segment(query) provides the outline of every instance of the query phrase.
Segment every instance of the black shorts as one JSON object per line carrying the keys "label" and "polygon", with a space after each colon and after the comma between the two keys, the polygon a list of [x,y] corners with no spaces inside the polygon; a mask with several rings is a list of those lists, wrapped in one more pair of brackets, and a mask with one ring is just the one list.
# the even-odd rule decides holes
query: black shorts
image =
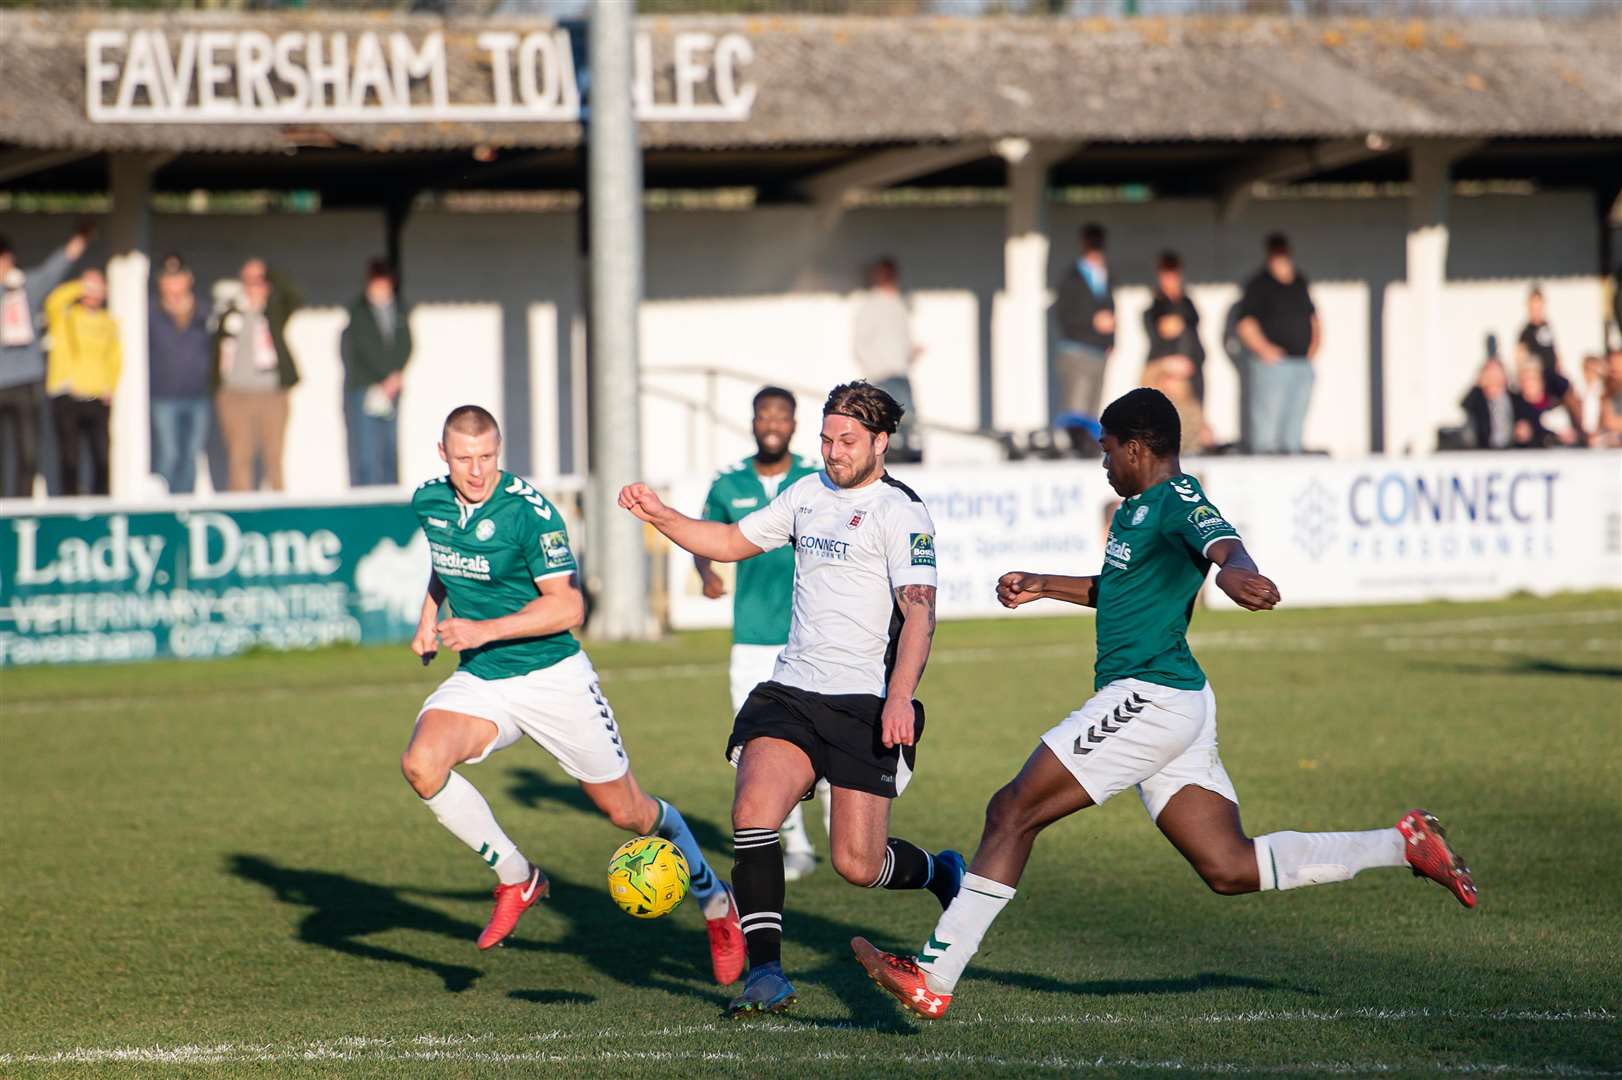
{"label": "black shorts", "polygon": [[921,738],[925,722],[923,705],[914,700],[914,745],[886,748],[882,740],[882,711],[886,699],[871,695],[824,695],[769,681],[756,685],[737,715],[727,746],[727,758],[735,762],[745,743],[760,736],[781,739],[799,747],[808,755],[818,780],[827,779],[831,785],[894,798],[904,790],[915,768],[916,744]]}

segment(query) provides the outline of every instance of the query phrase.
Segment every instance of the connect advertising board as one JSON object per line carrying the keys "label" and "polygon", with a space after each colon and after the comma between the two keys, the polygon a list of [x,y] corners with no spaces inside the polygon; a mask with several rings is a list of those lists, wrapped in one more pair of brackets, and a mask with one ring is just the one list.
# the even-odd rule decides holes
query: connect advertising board
{"label": "connect advertising board", "polygon": [[8,514],[0,524],[0,667],[48,663],[226,656],[256,647],[299,648],[346,642],[409,640],[421,609],[429,562],[428,549],[409,507],[397,502],[273,508],[194,508],[163,512],[41,513]]}
{"label": "connect advertising board", "polygon": [[[1290,606],[1496,598],[1520,591],[1544,595],[1562,590],[1622,589],[1622,452],[1572,451],[1465,453],[1416,459],[1213,461],[1202,466],[1206,491],[1243,536],[1263,570],[1275,579]],[[1228,603],[1213,586],[1207,591],[1213,602]]]}

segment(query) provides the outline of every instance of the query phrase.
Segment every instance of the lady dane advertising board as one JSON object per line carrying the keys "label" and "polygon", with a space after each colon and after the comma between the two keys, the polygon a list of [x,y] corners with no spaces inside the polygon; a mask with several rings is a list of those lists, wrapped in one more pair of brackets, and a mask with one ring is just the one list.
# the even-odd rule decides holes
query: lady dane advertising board
{"label": "lady dane advertising board", "polygon": [[408,640],[420,613],[428,567],[428,549],[409,506],[393,503],[241,509],[213,507],[156,512],[44,513],[8,516],[0,523],[0,667],[30,664],[230,655],[252,647],[297,648],[344,642]]}

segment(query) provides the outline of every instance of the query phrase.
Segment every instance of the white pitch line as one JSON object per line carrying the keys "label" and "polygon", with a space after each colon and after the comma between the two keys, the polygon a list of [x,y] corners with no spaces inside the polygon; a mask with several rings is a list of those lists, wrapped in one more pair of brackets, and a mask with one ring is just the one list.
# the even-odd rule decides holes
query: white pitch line
{"label": "white pitch line", "polygon": [[[623,1027],[573,1031],[559,1028],[523,1036],[482,1033],[424,1034],[411,1037],[348,1036],[288,1043],[253,1043],[183,1044],[175,1046],[82,1047],[51,1053],[0,1053],[0,1064],[204,1064],[238,1062],[408,1060],[578,1062],[612,1060],[625,1052],[567,1053],[539,1050],[481,1050],[488,1043],[548,1044],[623,1038]],[[1186,1015],[1136,1016],[1117,1013],[1038,1015],[992,1015],[977,1013],[943,1021],[936,1030],[975,1026],[1159,1026],[1349,1022],[1402,1023],[1425,1019],[1471,1022],[1574,1023],[1617,1023],[1617,1014],[1601,1007],[1564,1010],[1507,1009],[1357,1008],[1325,1010],[1253,1010]],[[639,1038],[665,1040],[707,1035],[743,1035],[751,1037],[818,1036],[829,1030],[784,1020],[767,1020],[742,1027],[729,1023],[675,1025],[640,1033]],[[945,1051],[952,1061],[1036,1066],[1051,1060],[1054,1068],[1093,1067],[1094,1059],[1031,1059],[976,1058]],[[1164,1066],[1193,1071],[1253,1071],[1254,1066],[1186,1062]],[[781,1053],[749,1055],[731,1051],[697,1052],[724,1060],[783,1060]],[[632,1054],[636,1059],[692,1058],[692,1050]],[[1307,1063],[1301,1066],[1281,1066],[1275,1071],[1331,1071],[1326,1063]],[[836,1030],[881,1033],[891,1029],[874,1025],[838,1025]],[[840,1051],[818,1051],[794,1060],[840,1060]],[[1375,1071],[1405,1067],[1367,1063],[1348,1065],[1348,1071]],[[1523,1070],[1518,1066],[1460,1066],[1456,1071]],[[923,1064],[942,1055],[916,1055],[903,1059]],[[1579,1072],[1552,1072],[1551,1075],[1605,1075]],[[1108,1067],[1137,1067],[1125,1062],[1114,1062]]]}
{"label": "white pitch line", "polygon": [[[1383,651],[1484,652],[1518,654],[1548,651],[1555,643],[1529,637],[1435,636],[1444,628],[1456,633],[1538,626],[1580,626],[1622,621],[1622,612],[1605,610],[1523,615],[1483,616],[1470,619],[1326,626],[1285,633],[1237,630],[1195,631],[1188,636],[1194,649],[1217,651],[1322,652],[1348,648],[1358,638],[1379,638]],[[399,682],[302,687],[254,687],[193,693],[185,699],[188,706],[306,699],[313,694],[347,698],[371,697],[387,693],[420,692]],[[1029,646],[1011,642],[1003,645],[944,647],[931,653],[932,665],[1002,661],[1013,651],[1026,659],[1091,659],[1076,643],[1061,641]],[[599,670],[606,684],[633,683],[721,677],[728,669],[723,661],[627,667],[604,666]],[[22,701],[5,705],[7,714],[36,714],[68,710],[101,709],[170,700],[158,697],[100,696]],[[1587,637],[1577,642],[1559,642],[1559,651],[1622,654],[1622,638]]]}

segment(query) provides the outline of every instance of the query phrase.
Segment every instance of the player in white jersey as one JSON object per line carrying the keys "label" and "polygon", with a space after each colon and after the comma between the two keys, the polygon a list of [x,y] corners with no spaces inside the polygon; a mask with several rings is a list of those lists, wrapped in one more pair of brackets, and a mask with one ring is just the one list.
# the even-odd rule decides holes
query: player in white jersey
{"label": "player in white jersey", "polygon": [[914,696],[930,651],[935,621],[936,565],[933,523],[918,495],[885,473],[884,456],[903,411],[892,397],[870,384],[858,382],[835,387],[823,408],[822,455],[827,470],[799,480],[764,507],[735,524],[691,519],[669,508],[644,484],[629,485],[620,494],[619,504],[696,556],[733,563],[792,543],[796,559],[791,629],[770,681],[756,686],[737,715],[726,753],[739,768],[732,811],[736,855],[732,878],[747,943],[750,970],[743,992],[729,1007],[729,1016],[782,1011],[796,999],[780,965],[784,871],[778,830],[790,810],[824,777],[832,787],[830,846],[834,870],[856,885],[894,889],[928,888],[945,908],[956,894],[963,872],[963,856],[946,850],[936,855],[888,834],[890,801],[905,789],[913,772],[925,714]]}

